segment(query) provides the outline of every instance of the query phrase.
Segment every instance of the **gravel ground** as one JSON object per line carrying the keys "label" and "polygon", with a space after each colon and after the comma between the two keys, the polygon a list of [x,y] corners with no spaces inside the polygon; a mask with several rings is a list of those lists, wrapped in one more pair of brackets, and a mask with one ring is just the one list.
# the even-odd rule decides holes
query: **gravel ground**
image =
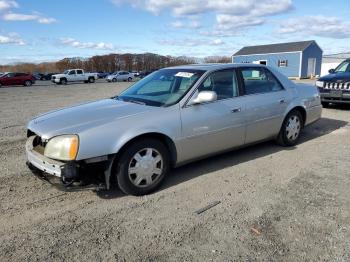
{"label": "gravel ground", "polygon": [[[0,243],[0,261],[154,261],[350,261],[350,107],[335,107],[323,110],[323,119],[304,130],[300,143],[295,147],[286,149],[269,142],[214,157],[173,170],[160,190],[154,194],[142,197],[125,196],[119,190],[108,194],[96,192],[92,190],[64,193],[31,175],[25,165],[24,145],[26,138],[26,122],[35,115],[57,108],[81,102],[112,96],[127,87],[128,83],[106,83],[102,81],[95,84],[73,84],[65,86],[55,86],[43,81],[30,88],[16,87],[0,89]],[[222,202],[198,216],[195,211],[215,201]]]}

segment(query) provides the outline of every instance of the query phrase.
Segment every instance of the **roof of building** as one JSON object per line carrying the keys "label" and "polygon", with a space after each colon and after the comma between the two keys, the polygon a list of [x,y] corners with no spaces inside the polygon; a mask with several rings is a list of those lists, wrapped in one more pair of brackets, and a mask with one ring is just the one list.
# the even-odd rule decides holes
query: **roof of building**
{"label": "roof of building", "polygon": [[293,52],[297,52],[305,50],[307,47],[314,43],[317,45],[317,43],[313,40],[309,40],[311,41],[292,42],[286,43],[280,43],[267,45],[249,46],[244,47],[234,54],[233,56],[246,55],[259,54],[278,53]]}

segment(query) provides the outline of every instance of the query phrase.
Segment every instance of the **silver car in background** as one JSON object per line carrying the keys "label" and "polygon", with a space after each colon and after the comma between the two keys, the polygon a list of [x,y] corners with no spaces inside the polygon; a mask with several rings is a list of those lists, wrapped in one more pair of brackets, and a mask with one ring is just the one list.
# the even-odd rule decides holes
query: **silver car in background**
{"label": "silver car in background", "polygon": [[109,82],[126,81],[130,82],[131,81],[134,79],[134,74],[126,71],[117,71],[119,72],[115,72],[107,76],[106,80]]}
{"label": "silver car in background", "polygon": [[139,195],[147,194],[158,188],[170,169],[198,159],[262,141],[275,139],[281,146],[292,146],[296,144],[303,127],[316,121],[321,117],[321,109],[320,96],[315,86],[297,85],[278,72],[266,66],[247,64],[207,65],[191,65],[161,69],[134,84],[119,95],[114,97],[54,111],[34,118],[28,125],[28,139],[26,144],[27,164],[32,170],[41,171],[61,178],[64,184],[84,180],[84,170],[88,170],[90,165],[99,164],[103,173],[103,178],[107,188],[116,183],[122,191],[128,194]]}

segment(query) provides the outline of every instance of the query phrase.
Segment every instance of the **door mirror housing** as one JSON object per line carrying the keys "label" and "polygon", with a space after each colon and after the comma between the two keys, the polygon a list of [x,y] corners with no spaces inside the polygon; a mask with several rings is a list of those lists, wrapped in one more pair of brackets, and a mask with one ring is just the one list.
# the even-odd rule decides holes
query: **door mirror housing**
{"label": "door mirror housing", "polygon": [[335,69],[330,69],[328,72],[331,74],[335,73]]}
{"label": "door mirror housing", "polygon": [[205,103],[212,102],[217,100],[217,96],[216,92],[212,91],[202,91],[198,93],[196,97],[192,100],[190,104],[192,105],[196,104],[200,104]]}

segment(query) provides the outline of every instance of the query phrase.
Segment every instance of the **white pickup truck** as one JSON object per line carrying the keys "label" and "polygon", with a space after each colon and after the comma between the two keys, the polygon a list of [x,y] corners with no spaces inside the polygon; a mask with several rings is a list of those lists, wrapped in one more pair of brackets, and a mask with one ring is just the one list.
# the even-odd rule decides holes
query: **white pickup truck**
{"label": "white pickup truck", "polygon": [[60,74],[53,75],[51,79],[52,82],[58,84],[66,84],[69,82],[79,82],[90,83],[94,83],[97,78],[98,80],[98,76],[97,73],[85,73],[84,70],[80,69],[69,69]]}

